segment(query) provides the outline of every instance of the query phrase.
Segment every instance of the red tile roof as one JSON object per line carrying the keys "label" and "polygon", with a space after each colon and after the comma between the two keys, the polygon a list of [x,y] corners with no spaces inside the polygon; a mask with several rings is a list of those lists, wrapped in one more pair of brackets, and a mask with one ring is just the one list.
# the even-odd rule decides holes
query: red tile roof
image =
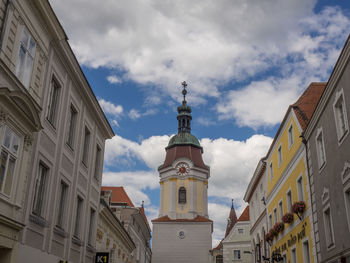
{"label": "red tile roof", "polygon": [[314,82],[309,85],[309,86],[294,104],[291,105],[294,110],[294,111],[303,130],[305,130],[312,116],[315,109],[324,90],[326,86],[326,82]]}
{"label": "red tile roof", "polygon": [[223,244],[221,239],[220,243],[212,250],[219,250],[223,249]]}
{"label": "red tile roof", "polygon": [[196,218],[192,219],[171,219],[167,216],[165,216],[155,219],[153,219],[152,222],[213,222],[213,221],[205,217],[201,216],[197,216]]}
{"label": "red tile roof", "polygon": [[238,221],[248,221],[250,220],[249,213],[249,204],[244,210],[241,215],[238,219]]}
{"label": "red tile roof", "polygon": [[103,191],[108,191],[108,190],[112,191],[111,202],[114,203],[123,204],[132,207],[134,207],[134,205],[129,197],[123,187],[114,187],[102,186],[101,189]]}

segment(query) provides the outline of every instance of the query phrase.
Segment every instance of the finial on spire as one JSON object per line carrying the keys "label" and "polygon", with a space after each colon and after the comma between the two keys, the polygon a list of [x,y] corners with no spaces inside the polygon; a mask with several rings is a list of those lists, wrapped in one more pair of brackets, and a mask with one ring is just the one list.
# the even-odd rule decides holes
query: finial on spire
{"label": "finial on spire", "polygon": [[186,81],[184,81],[181,83],[183,87],[182,93],[183,95],[183,102],[186,103],[185,97],[187,93],[186,86],[187,88],[187,84]]}
{"label": "finial on spire", "polygon": [[231,199],[232,203],[232,208],[234,204],[234,202],[233,204],[234,200],[235,199]]}

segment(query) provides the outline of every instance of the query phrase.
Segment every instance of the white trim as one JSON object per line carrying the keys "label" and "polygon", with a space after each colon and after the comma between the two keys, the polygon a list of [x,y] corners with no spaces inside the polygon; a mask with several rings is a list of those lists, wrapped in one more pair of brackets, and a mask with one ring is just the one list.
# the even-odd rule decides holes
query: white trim
{"label": "white trim", "polygon": [[[293,197],[291,188],[290,186],[286,192],[286,202],[287,202],[286,204],[288,213],[290,213],[292,208],[293,202]],[[288,199],[288,193],[290,193],[291,198],[290,202],[290,206],[288,207],[289,200]]]}
{"label": "white trim", "polygon": [[[306,199],[304,193],[304,186],[303,173],[299,173],[301,174],[297,177],[296,182],[297,190],[298,198],[299,200],[297,201],[305,201]],[[301,192],[300,194],[299,185],[299,181],[301,178]]]}
{"label": "white trim", "polygon": [[283,161],[282,146],[282,144],[280,143],[277,149],[277,155],[278,163],[278,167],[279,169]]}
{"label": "white trim", "polygon": [[[290,151],[290,149],[294,144],[295,143],[294,140],[294,130],[293,123],[292,121],[287,130],[288,144],[288,148]],[[290,138],[290,130],[292,131],[291,134],[292,135]]]}
{"label": "white trim", "polygon": [[[340,146],[345,139],[349,133],[349,129],[346,104],[344,96],[343,88],[335,93],[335,96],[333,104],[333,110],[335,123],[338,141],[338,145]],[[337,113],[337,105],[341,98],[342,100],[343,107],[344,121],[345,131],[342,135],[340,132],[339,121],[339,117]]]}
{"label": "white trim", "polygon": [[[303,262],[306,263],[311,263],[311,252],[309,238],[307,237],[303,239],[302,242],[302,250]],[[308,261],[305,260],[304,247],[304,243],[306,243],[307,241],[308,247],[308,257],[309,255]]]}
{"label": "white trim", "polygon": [[[323,219],[323,225],[325,233],[325,237],[326,241],[327,251],[329,251],[336,247],[335,243],[334,232],[332,216],[331,211],[330,203],[328,202],[326,206],[325,204],[322,211]],[[331,229],[332,230],[328,230],[328,232],[331,231],[332,239],[333,243],[331,245],[330,242],[332,240],[329,240],[327,232],[328,224],[327,226],[326,216],[325,216],[327,209],[329,212],[329,218],[330,222],[329,222]]]}
{"label": "white trim", "polygon": [[[280,217],[279,218],[280,222],[282,222],[282,218],[284,214],[283,207],[283,197],[279,200],[278,205],[278,209],[279,207],[278,212]],[[282,208],[282,212],[281,210],[280,208]],[[280,205],[281,203],[281,207]]]}

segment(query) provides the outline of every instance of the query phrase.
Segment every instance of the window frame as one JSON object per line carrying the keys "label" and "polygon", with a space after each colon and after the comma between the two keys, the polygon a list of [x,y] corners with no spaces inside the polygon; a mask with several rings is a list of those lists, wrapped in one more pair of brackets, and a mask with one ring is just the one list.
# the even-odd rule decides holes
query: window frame
{"label": "window frame", "polygon": [[[74,105],[75,104],[71,103],[69,109],[69,118],[67,132],[67,136],[66,143],[73,151],[75,147],[74,147],[76,135],[76,130],[78,118],[78,111]],[[72,122],[73,119],[73,124]]]}
{"label": "window frame", "polygon": [[[323,207],[323,222],[325,234],[327,250],[328,251],[334,248],[335,246],[335,241],[334,232],[333,221],[331,211],[331,207],[329,203],[327,205]],[[328,219],[327,216],[327,211],[328,213]]]}
{"label": "window frame", "polygon": [[[317,131],[315,138],[315,142],[317,155],[319,170],[323,170],[322,169],[326,164],[326,153],[324,143],[324,141],[323,130],[321,126]],[[320,145],[323,148],[321,149],[320,150]],[[319,143],[321,142],[322,144]],[[323,159],[322,157],[323,155]]]}
{"label": "window frame", "polygon": [[100,178],[101,163],[102,159],[102,147],[98,144],[100,143],[96,143],[95,154],[95,162],[94,173],[94,177],[98,182]]}
{"label": "window frame", "polygon": [[[239,249],[234,249],[233,252],[233,260],[241,260],[241,250]],[[236,250],[238,253],[238,258],[236,258],[235,254]]]}
{"label": "window frame", "polygon": [[[45,202],[46,204],[47,198],[46,198],[48,190],[47,191],[49,184],[49,179],[51,171],[50,167],[42,160],[40,159],[38,163],[37,170],[37,176],[36,174],[33,196],[32,210],[32,214],[38,217],[45,219],[46,207]],[[41,166],[45,171],[44,177],[45,177],[43,189],[40,194],[42,198],[39,211],[37,211],[37,200],[39,192],[38,191],[37,187],[41,187],[37,185],[38,181],[38,177],[40,176],[40,183],[39,181],[40,185],[42,181],[42,173],[40,170]]]}
{"label": "window frame", "polygon": [[279,218],[282,223],[282,218],[284,214],[283,211],[284,213],[283,208],[283,200],[281,199],[278,204],[280,218]]}
{"label": "window frame", "polygon": [[84,202],[84,198],[80,195],[78,194],[76,198],[76,210],[74,226],[73,232],[73,236],[74,238],[81,239],[82,232],[81,229],[81,221]]}
{"label": "window frame", "polygon": [[69,190],[69,185],[63,180],[61,180],[60,183],[60,188],[58,202],[58,208],[56,218],[56,222],[55,226],[63,230],[65,229],[65,217],[66,213],[68,196]]}
{"label": "window frame", "polygon": [[[36,53],[37,45],[37,41],[36,41],[31,33],[25,25],[22,25],[21,32],[19,39],[18,44],[17,58],[15,68],[15,74],[18,79],[28,91],[30,87],[32,79],[34,65]],[[29,69],[28,70],[28,79],[24,79],[26,78],[25,72],[25,68],[29,65],[27,65],[28,55],[31,59],[31,64]],[[22,42],[22,38],[25,33],[25,31],[28,35],[28,40],[27,44],[26,44]],[[31,40],[34,42],[33,55],[29,49],[28,43],[30,46]],[[25,50],[23,62],[21,64],[20,61],[21,61],[20,54],[21,50]]]}
{"label": "window frame", "polygon": [[294,142],[294,135],[293,124],[292,121],[288,129],[288,143],[289,149],[293,146]]}
{"label": "window frame", "polygon": [[273,162],[271,161],[269,166],[270,180],[271,181],[272,181],[274,177],[273,172]]}
{"label": "window frame", "polygon": [[296,182],[298,198],[298,201],[305,201],[304,189],[304,185],[303,174],[301,173],[297,179]]}
{"label": "window frame", "polygon": [[84,167],[88,167],[88,163],[89,155],[91,140],[91,132],[87,125],[85,125],[84,132],[83,147],[82,151],[82,155],[81,162],[86,166]]}
{"label": "window frame", "polygon": [[88,237],[87,244],[91,246],[95,245],[94,244],[94,232],[96,217],[96,209],[95,209],[92,207],[90,207],[90,217],[89,222]]}
{"label": "window frame", "polygon": [[[302,240],[302,252],[303,262],[306,263],[311,263],[311,259],[310,246],[308,238],[304,238],[306,239]],[[305,254],[306,250],[305,248],[305,244],[307,244],[307,249],[308,247],[307,254],[306,256]]]}
{"label": "window frame", "polygon": [[[292,193],[291,188],[289,188],[286,193],[286,202],[288,213],[290,213],[292,208],[293,202],[293,197]],[[289,197],[290,195],[290,199]]]}
{"label": "window frame", "polygon": [[[349,126],[348,121],[346,104],[343,89],[340,90],[336,92],[333,104],[333,110],[335,123],[337,136],[338,140],[338,145],[341,145],[342,143],[349,133]],[[339,118],[338,111],[338,106],[340,99],[341,101],[342,99],[341,104],[343,104],[342,110],[343,114],[344,122],[345,129],[343,133],[340,132],[342,132],[340,127],[341,121]]]}
{"label": "window frame", "polygon": [[[185,187],[183,186],[181,186],[178,191],[178,204],[183,205],[187,203],[187,191]],[[182,199],[183,197],[184,194],[184,199]]]}
{"label": "window frame", "polygon": [[280,144],[277,150],[278,163],[278,167],[280,167],[283,161],[282,152],[282,144]]}
{"label": "window frame", "polygon": [[55,130],[57,127],[57,121],[59,118],[60,102],[62,85],[58,79],[54,74],[52,74],[50,84],[49,94],[47,108],[47,110],[46,119]]}

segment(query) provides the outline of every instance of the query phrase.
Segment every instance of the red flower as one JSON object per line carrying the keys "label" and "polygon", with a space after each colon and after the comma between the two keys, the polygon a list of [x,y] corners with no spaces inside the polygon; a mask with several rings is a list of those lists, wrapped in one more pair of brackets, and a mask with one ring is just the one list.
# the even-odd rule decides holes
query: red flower
{"label": "red flower", "polygon": [[286,213],[282,218],[282,222],[287,223],[289,224],[293,222],[294,218],[294,217],[293,213]]}
{"label": "red flower", "polygon": [[292,212],[298,214],[303,214],[306,208],[306,205],[304,201],[297,201],[299,202],[295,202],[292,207]]}
{"label": "red flower", "polygon": [[276,233],[276,237],[278,234],[278,233],[282,232],[284,229],[284,223],[280,222],[277,222],[274,226],[273,228]]}

